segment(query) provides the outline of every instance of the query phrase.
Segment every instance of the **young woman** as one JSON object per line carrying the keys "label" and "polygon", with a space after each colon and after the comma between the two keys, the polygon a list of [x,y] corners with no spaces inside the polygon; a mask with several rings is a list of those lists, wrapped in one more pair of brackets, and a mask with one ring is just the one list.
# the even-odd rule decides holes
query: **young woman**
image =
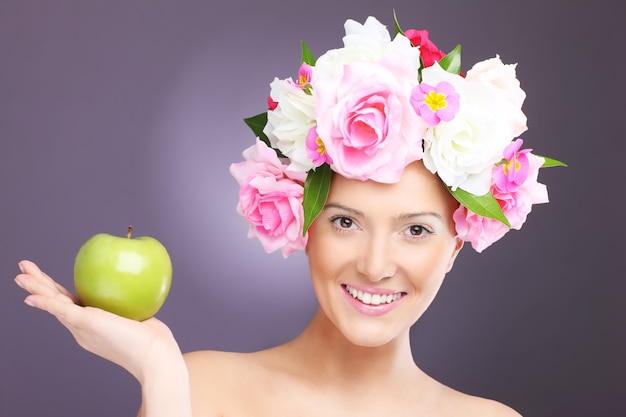
{"label": "young woman", "polygon": [[303,333],[284,345],[253,353],[202,351],[182,354],[168,327],[154,317],[138,323],[95,308],[78,306],[78,300],[29,261],[22,261],[16,283],[30,293],[25,303],[53,314],[69,329],[82,347],[127,369],[141,383],[143,399],[140,416],[383,416],[514,416],[519,414],[498,402],[462,394],[435,381],[418,368],[412,357],[409,330],[431,303],[466,240],[479,252],[513,228],[520,228],[533,204],[547,201],[546,187],[536,181],[539,166],[558,162],[520,150],[521,140],[515,138],[526,129],[521,106],[524,96],[515,77],[514,66],[504,66],[497,57],[479,64],[461,76],[454,51],[446,57],[428,40],[426,31],[406,31],[393,38],[374,17],[362,24],[347,20],[343,48],[331,50],[315,61],[305,46],[298,81],[276,79],[271,85],[268,112],[248,120],[260,139],[244,153],[245,161],[231,166],[231,172],[241,186],[238,210],[250,224],[249,236],[258,238],[268,252],[279,250],[286,256],[296,250],[306,250],[313,285],[320,307]]}

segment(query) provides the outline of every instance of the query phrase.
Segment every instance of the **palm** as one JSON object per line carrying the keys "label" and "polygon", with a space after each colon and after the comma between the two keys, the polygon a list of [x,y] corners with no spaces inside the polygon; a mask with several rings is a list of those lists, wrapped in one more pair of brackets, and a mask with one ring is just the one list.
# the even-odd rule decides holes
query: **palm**
{"label": "palm", "polygon": [[80,346],[89,351],[121,366],[139,379],[150,362],[166,352],[175,352],[180,353],[172,334],[168,327],[156,318],[151,318],[141,322],[127,319],[97,308],[79,306],[75,296],[44,273],[32,262],[24,261],[20,264],[24,272],[16,277],[16,282],[32,295],[27,297],[26,302],[55,316],[72,334]]}

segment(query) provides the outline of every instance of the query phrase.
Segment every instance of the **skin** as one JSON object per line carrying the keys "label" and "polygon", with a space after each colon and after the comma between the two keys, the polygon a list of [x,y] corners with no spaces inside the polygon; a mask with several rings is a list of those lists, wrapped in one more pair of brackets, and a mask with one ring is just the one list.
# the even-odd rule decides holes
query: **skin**
{"label": "skin", "polygon": [[[457,204],[437,178],[418,161],[406,168],[400,181],[395,184],[353,181],[335,174],[326,206],[310,229],[307,247],[312,282],[320,307],[303,332],[290,342],[270,349],[252,353],[201,351],[181,355],[169,329],[155,318],[141,323],[132,322],[99,310],[76,306],[74,297],[27,260],[20,264],[24,271],[15,280],[30,293],[25,302],[54,314],[72,333],[81,346],[126,368],[138,379],[142,387],[143,403],[139,416],[167,415],[220,416],[335,416],[358,415],[362,417],[386,415],[405,416],[520,416],[515,411],[497,402],[460,393],[439,383],[427,375],[415,364],[411,352],[409,330],[431,303],[463,244],[455,237],[452,213]],[[363,314],[375,308],[361,306],[346,291],[346,285],[374,293],[381,292],[398,294],[386,313],[381,315]]]}

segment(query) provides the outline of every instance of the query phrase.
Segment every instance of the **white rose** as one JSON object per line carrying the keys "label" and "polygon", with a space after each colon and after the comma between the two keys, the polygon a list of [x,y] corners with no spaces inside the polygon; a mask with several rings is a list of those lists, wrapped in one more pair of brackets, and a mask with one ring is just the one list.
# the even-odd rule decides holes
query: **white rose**
{"label": "white rose", "polygon": [[513,133],[509,118],[512,106],[501,90],[487,82],[472,82],[457,75],[446,72],[437,63],[422,72],[423,82],[433,86],[442,80],[452,84],[459,95],[460,103],[459,111],[452,120],[440,123],[426,132],[425,138],[424,164],[432,173],[436,172],[445,183],[453,189],[460,188],[475,195],[484,195],[489,191],[491,184],[491,172],[493,165],[503,157],[503,151],[513,138]]}
{"label": "white rose", "polygon": [[313,161],[307,156],[306,147],[306,136],[311,127],[315,125],[314,115],[315,111],[315,98],[311,95],[307,94],[290,79],[282,80],[276,78],[270,85],[271,89],[270,96],[279,105],[273,110],[268,111],[268,122],[263,131],[267,135],[272,147],[279,149],[291,161],[288,169],[294,171],[305,172],[313,168]]}
{"label": "white rose", "polygon": [[416,74],[419,64],[419,48],[414,48],[405,36],[397,36],[392,40],[387,28],[375,18],[370,16],[366,20],[364,24],[348,19],[344,25],[346,34],[343,39],[344,47],[328,51],[317,59],[313,72],[312,83],[314,87],[316,80],[324,80],[342,75],[344,66],[356,60],[362,60],[372,62],[378,62],[385,60],[402,61],[406,65],[414,69]]}
{"label": "white rose", "polygon": [[498,55],[496,57],[476,63],[467,73],[465,78],[469,81],[488,82],[500,89],[515,108],[509,115],[510,120],[513,125],[514,136],[516,137],[527,130],[527,119],[521,108],[527,94],[521,89],[519,81],[516,76],[516,64],[503,64]]}

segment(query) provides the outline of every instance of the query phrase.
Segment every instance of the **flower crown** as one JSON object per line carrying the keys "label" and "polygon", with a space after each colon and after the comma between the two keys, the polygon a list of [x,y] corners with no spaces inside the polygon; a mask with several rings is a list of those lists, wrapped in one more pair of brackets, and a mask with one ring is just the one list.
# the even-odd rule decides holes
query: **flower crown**
{"label": "flower crown", "polygon": [[302,62],[296,80],[276,78],[272,81],[267,112],[244,120],[257,136],[256,143],[243,152],[244,162],[232,164],[230,171],[240,185],[238,212],[250,223],[248,238],[258,237],[267,253],[280,249],[284,257],[305,247],[308,228],[325,205],[333,171],[347,178],[388,183],[398,182],[406,165],[421,159],[427,169],[437,174],[460,204],[453,216],[458,237],[469,242],[479,252],[500,238],[510,229],[520,229],[533,205],[548,202],[547,188],[537,181],[539,167],[566,166],[562,162],[533,154],[530,149],[521,149],[523,141],[517,137],[526,130],[526,117],[520,108],[526,96],[516,77],[515,65],[504,65],[498,56],[478,63],[464,75],[460,71],[460,44],[446,55],[430,41],[426,30],[401,30],[395,15],[395,35],[393,40],[385,26],[371,16],[362,24],[352,20],[345,21],[344,48],[329,50],[316,60],[302,41]]}

